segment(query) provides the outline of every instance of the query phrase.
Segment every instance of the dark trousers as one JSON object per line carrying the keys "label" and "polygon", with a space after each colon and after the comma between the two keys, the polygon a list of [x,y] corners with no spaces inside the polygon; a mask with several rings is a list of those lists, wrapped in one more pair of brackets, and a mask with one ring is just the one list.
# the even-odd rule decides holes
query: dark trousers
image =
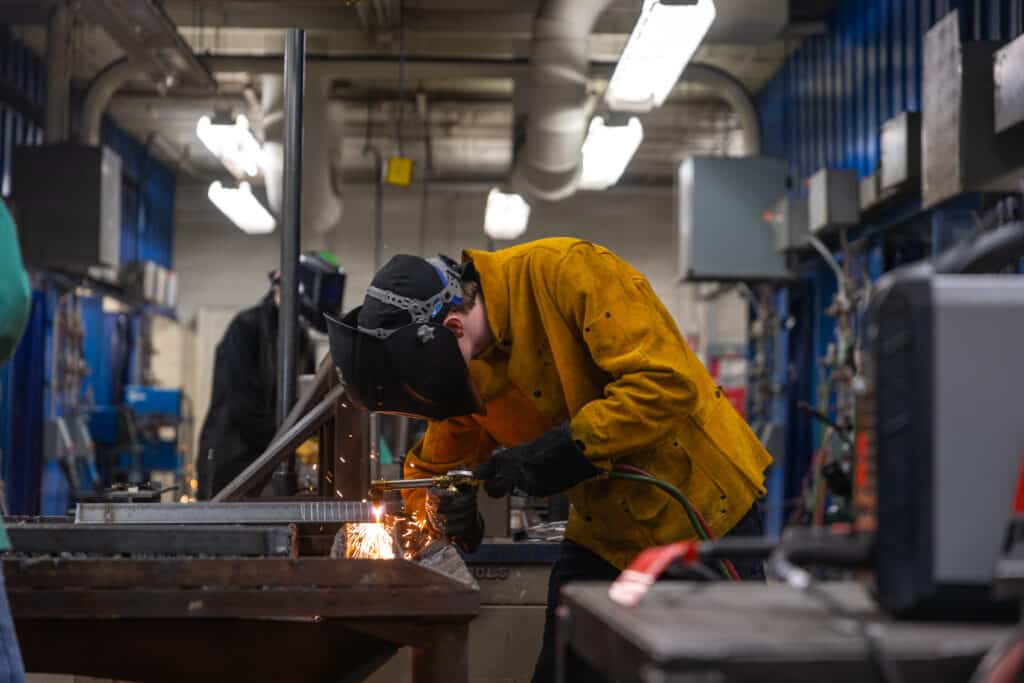
{"label": "dark trousers", "polygon": [[[542,649],[535,668],[532,683],[553,683],[555,675],[555,611],[559,602],[561,587],[575,581],[613,581],[621,573],[618,569],[588,549],[569,540],[563,540],[560,547],[560,556],[552,568],[549,583]],[[730,537],[763,536],[762,512],[756,503],[729,533]],[[762,561],[733,561],[737,572],[743,580],[764,581],[765,575]],[[587,667],[581,662],[574,662],[572,668],[576,673],[572,681],[588,682],[605,680],[597,673],[586,673]]]}

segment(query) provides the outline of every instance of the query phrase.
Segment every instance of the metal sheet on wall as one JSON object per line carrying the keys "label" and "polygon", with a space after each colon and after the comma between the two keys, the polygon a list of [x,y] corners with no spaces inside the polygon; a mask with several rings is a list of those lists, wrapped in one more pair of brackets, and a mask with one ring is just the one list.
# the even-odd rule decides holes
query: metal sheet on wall
{"label": "metal sheet on wall", "polygon": [[827,32],[807,39],[758,95],[758,108],[763,128],[763,154],[785,158],[794,181],[804,180],[821,167],[856,169],[861,178],[873,172],[880,163],[880,124],[904,111],[921,111],[922,49],[924,33],[954,9],[958,10],[963,40],[1008,40],[1024,34],[1024,8],[1018,0],[841,0],[827,23]]}
{"label": "metal sheet on wall", "polygon": [[1024,122],[1024,37],[1013,41],[998,51],[996,55],[994,71],[995,85],[995,126],[997,132],[1003,132],[1012,127]]}

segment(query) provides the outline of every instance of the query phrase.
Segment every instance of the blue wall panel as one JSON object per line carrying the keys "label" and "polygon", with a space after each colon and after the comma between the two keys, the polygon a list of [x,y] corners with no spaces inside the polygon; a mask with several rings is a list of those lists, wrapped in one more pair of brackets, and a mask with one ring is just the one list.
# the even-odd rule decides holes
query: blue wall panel
{"label": "blue wall panel", "polygon": [[[68,493],[59,472],[48,462],[46,492],[48,504],[40,505],[40,489],[43,478],[43,423],[47,405],[46,378],[50,366],[53,287],[43,272],[35,277],[31,320],[12,360],[0,369],[0,444],[10,512],[17,514],[32,514],[44,510],[63,512]],[[146,147],[108,120],[103,121],[102,142],[120,154],[123,166],[122,260],[151,260],[168,267],[172,266],[175,178],[173,172],[154,158]],[[42,61],[13,36],[10,27],[0,24],[0,196],[9,197],[12,185],[12,156],[16,146],[42,144],[45,106],[45,67]],[[96,323],[87,340],[89,363],[97,373],[89,378],[88,387],[95,396],[111,402],[120,401],[127,370],[129,321],[120,316],[101,313],[98,299],[86,304]]]}
{"label": "blue wall panel", "polygon": [[862,178],[874,171],[880,162],[880,127],[883,122],[904,111],[920,111],[923,34],[954,8],[960,11],[962,30],[966,40],[1009,40],[1024,33],[1024,0],[841,0],[827,24],[827,33],[807,39],[758,95],[765,154],[787,158],[794,182],[803,189],[803,181],[824,166],[856,169]]}
{"label": "blue wall panel", "polygon": [[[924,33],[952,10],[959,10],[964,40],[1008,41],[1024,34],[1024,0],[839,0],[823,34],[807,39],[758,95],[764,154],[786,159],[795,189],[806,197],[805,180],[823,167],[855,169],[862,178],[876,170],[880,162],[880,125],[904,111],[920,111],[922,96],[922,50]],[[835,277],[820,259],[812,259],[801,266],[799,282],[780,293],[779,308],[794,316],[798,326],[777,336],[777,345],[788,349],[787,376],[778,378],[787,393],[784,401],[773,409],[773,418],[786,424],[787,441],[785,457],[772,475],[773,488],[783,484],[785,488],[769,490],[769,531],[776,534],[781,521],[777,511],[799,494],[801,482],[821,437],[821,428],[796,410],[797,400],[817,403],[817,389],[820,379],[818,362],[835,338],[835,320],[826,313],[836,289]],[[912,232],[929,225],[933,250],[947,244],[971,224],[980,198],[971,194],[946,204],[941,211],[921,215],[919,198],[908,198],[851,232],[851,238],[871,240],[869,263],[872,277],[879,277],[883,268],[882,233],[891,228]],[[928,255],[932,252],[918,253],[911,244],[890,254],[892,266]]]}
{"label": "blue wall panel", "polygon": [[148,146],[141,143],[116,126],[112,119],[104,117],[101,133],[102,143],[117,152],[121,158],[123,174],[121,256],[122,263],[150,260],[169,268],[173,267],[173,207],[176,185],[174,173],[150,154]]}

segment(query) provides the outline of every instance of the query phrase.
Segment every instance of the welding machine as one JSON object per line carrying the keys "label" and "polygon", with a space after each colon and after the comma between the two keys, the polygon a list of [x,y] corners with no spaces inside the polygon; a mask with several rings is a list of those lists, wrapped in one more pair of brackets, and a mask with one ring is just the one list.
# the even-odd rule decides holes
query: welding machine
{"label": "welding machine", "polygon": [[890,613],[918,618],[991,618],[1011,605],[992,599],[993,575],[1011,508],[1024,444],[1024,416],[1021,412],[1021,379],[1024,375],[1024,278],[1010,275],[941,274],[928,265],[895,271],[881,280],[866,316],[858,417],[856,481],[857,526],[861,532],[876,534],[875,577],[879,603]]}

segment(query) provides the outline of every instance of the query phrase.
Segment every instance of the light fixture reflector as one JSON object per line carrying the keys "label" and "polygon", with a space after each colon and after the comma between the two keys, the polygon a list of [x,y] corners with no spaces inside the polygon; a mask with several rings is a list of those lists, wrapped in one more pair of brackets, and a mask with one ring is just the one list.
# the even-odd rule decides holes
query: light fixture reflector
{"label": "light fixture reflector", "polygon": [[629,38],[606,90],[606,102],[614,111],[646,112],[661,106],[679,79],[687,63],[691,60],[707,34],[716,17],[714,0],[698,0],[692,2],[644,0],[641,14]]}
{"label": "light fixture reflector", "polygon": [[220,181],[214,181],[209,187],[208,196],[212,203],[219,209],[240,229],[248,234],[266,234],[272,232],[276,226],[276,222],[273,217],[252,193],[250,183],[242,181],[237,189],[224,187]]}
{"label": "light fixture reflector", "polygon": [[239,114],[233,123],[214,123],[209,116],[204,116],[199,119],[196,129],[197,135],[210,152],[236,177],[255,177],[259,172],[261,157],[261,147],[251,132],[247,118],[243,115]]}
{"label": "light fixture reflector", "polygon": [[586,190],[604,190],[618,182],[643,139],[643,128],[637,117],[632,117],[623,125],[607,125],[603,117],[597,116],[591,120],[587,136],[582,147],[582,173],[580,188]]}

